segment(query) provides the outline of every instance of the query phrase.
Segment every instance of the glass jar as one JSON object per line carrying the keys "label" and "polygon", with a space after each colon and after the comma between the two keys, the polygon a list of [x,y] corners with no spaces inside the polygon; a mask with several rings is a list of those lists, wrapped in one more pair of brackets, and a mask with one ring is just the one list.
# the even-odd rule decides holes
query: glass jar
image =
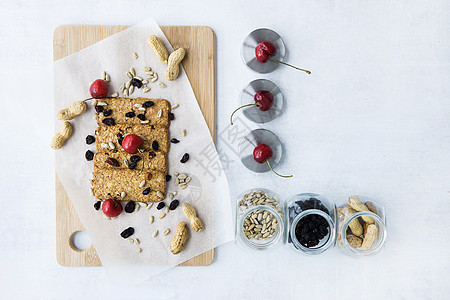
{"label": "glass jar", "polygon": [[267,189],[256,189],[245,192],[238,198],[236,210],[236,243],[247,248],[258,250],[263,250],[274,247],[282,241],[284,236],[284,228],[285,224],[283,216],[283,204],[277,194]]}
{"label": "glass jar", "polygon": [[288,227],[288,243],[292,244],[293,248],[305,254],[319,254],[324,252],[335,245],[336,238],[336,209],[335,205],[329,202],[325,197],[318,194],[308,193],[304,193],[296,195],[289,200],[287,205]]}
{"label": "glass jar", "polygon": [[366,196],[360,195],[354,195],[349,197],[348,202],[339,206],[338,211],[339,224],[338,229],[338,244],[345,253],[355,256],[362,256],[371,255],[380,252],[384,245],[387,236],[385,212],[384,207],[378,202]]}

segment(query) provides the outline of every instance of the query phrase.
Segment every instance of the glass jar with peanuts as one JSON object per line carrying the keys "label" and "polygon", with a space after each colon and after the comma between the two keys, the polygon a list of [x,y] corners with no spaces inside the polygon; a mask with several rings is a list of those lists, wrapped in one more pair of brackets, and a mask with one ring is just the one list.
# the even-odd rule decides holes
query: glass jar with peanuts
{"label": "glass jar with peanuts", "polygon": [[358,195],[353,195],[348,198],[347,203],[338,206],[338,217],[339,221],[338,232],[338,239],[337,243],[344,252],[353,256],[362,256],[371,255],[380,252],[384,245],[387,236],[386,225],[386,221],[384,207],[378,202],[366,196]]}
{"label": "glass jar with peanuts", "polygon": [[247,191],[240,195],[237,202],[236,215],[236,243],[240,246],[256,250],[263,250],[275,247],[277,245],[282,244],[284,233],[283,201],[281,202],[279,196],[273,192],[267,189],[256,189]]}
{"label": "glass jar with peanuts", "polygon": [[319,254],[324,252],[330,248],[334,247],[336,240],[336,225],[337,220],[336,213],[336,206],[330,202],[322,195],[311,193],[302,193],[294,196],[288,202],[286,212],[289,220],[287,233],[288,237],[288,244],[292,245],[294,249],[306,254]]}

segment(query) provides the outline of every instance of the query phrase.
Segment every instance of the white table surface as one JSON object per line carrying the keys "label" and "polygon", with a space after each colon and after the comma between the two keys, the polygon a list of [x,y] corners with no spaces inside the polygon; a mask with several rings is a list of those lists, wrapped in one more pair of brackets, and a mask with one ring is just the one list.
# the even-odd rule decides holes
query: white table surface
{"label": "white table surface", "polygon": [[[450,12],[450,1],[189,1],[172,0],[156,1],[4,1],[0,2],[0,80],[2,87],[0,127],[2,131],[0,181],[1,189],[0,230],[0,298],[59,299],[159,299],[163,298],[184,299],[315,299],[442,299],[449,298],[450,250],[448,206],[450,193]],[[345,256],[337,248],[317,257],[305,257],[289,251],[286,247],[272,253],[259,254],[243,251],[233,243],[218,247],[214,264],[208,267],[174,268],[134,288],[124,277],[122,286],[111,286],[102,268],[67,268],[57,265],[55,256],[54,189],[53,153],[48,146],[53,133],[52,31],[59,24],[134,24],[152,16],[161,25],[208,25],[215,31],[217,44],[217,133],[227,130],[229,114],[236,107],[240,90],[247,82],[257,78],[271,79],[279,85],[287,100],[286,110],[278,119],[264,126],[279,135],[284,144],[286,157],[277,171],[296,175],[291,179],[280,179],[269,173],[257,175],[245,169],[229,146],[225,133],[217,142],[218,149],[231,160],[226,170],[233,198],[248,187],[263,186],[275,190],[285,198],[300,192],[320,192],[336,202],[343,202],[350,193],[368,194],[384,203],[388,217],[388,238],[384,252],[377,256],[360,259]],[[262,77],[248,70],[241,62],[240,45],[249,32],[260,27],[272,28],[284,38],[289,52],[288,61],[312,70],[312,76],[283,67]]]}

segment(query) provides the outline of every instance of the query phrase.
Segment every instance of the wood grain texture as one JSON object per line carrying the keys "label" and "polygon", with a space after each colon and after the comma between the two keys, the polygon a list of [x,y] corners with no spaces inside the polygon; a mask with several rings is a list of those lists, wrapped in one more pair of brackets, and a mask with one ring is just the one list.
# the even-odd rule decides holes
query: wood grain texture
{"label": "wood grain texture", "polygon": [[[175,48],[183,47],[187,50],[187,54],[182,64],[186,72],[205,120],[215,142],[215,48],[214,33],[209,27],[199,26],[161,26],[162,30],[171,44]],[[63,266],[101,266],[101,262],[93,246],[83,251],[75,249],[71,243],[71,237],[73,233],[84,229],[80,220],[57,175],[55,179],[56,225],[56,248],[57,262]],[[76,52],[105,38],[128,28],[130,26],[118,26],[64,25],[56,28],[53,35],[53,57],[54,61]],[[212,249],[179,265],[181,266],[205,266],[211,264],[214,259],[215,251]]]}

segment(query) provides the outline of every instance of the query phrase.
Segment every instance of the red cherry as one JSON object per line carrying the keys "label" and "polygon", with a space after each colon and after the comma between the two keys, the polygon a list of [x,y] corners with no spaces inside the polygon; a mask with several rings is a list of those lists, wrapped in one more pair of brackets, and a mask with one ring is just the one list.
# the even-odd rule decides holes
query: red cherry
{"label": "red cherry", "polygon": [[109,88],[107,82],[101,79],[97,79],[91,84],[90,89],[90,93],[93,98],[99,99],[107,97]]}
{"label": "red cherry", "polygon": [[261,164],[266,162],[266,161],[272,157],[273,153],[272,149],[268,146],[265,144],[258,144],[254,149],[253,154],[254,160],[259,163]]}
{"label": "red cherry", "polygon": [[275,46],[271,43],[267,41],[262,41],[256,46],[255,51],[256,58],[259,62],[264,63],[266,63],[271,57],[275,56],[276,52],[276,50]]}
{"label": "red cherry", "polygon": [[109,200],[104,201],[102,205],[102,210],[105,215],[112,218],[112,217],[116,217],[121,214],[122,210],[122,205],[118,201],[111,199],[107,199]]}
{"label": "red cherry", "polygon": [[143,143],[143,142],[142,138],[138,136],[133,134],[128,134],[130,135],[125,136],[122,142],[122,146],[125,151],[130,154],[134,154],[138,152],[139,147],[141,147]]}
{"label": "red cherry", "polygon": [[254,99],[255,103],[259,103],[259,108],[261,111],[265,111],[269,110],[272,106],[273,102],[273,95],[268,91],[262,90],[264,91],[259,91],[254,95]]}

